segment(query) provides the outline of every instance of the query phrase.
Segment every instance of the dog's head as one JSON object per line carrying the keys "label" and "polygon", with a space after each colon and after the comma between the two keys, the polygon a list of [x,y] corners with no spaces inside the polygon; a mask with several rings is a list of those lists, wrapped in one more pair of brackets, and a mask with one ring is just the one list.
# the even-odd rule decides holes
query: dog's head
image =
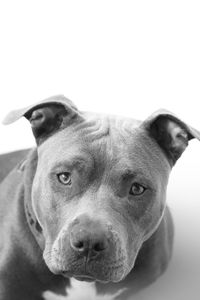
{"label": "dog's head", "polygon": [[6,118],[5,123],[11,123],[23,115],[30,121],[37,144],[38,159],[36,170],[32,184],[31,204],[34,215],[42,230],[41,234],[44,240],[43,255],[46,264],[53,273],[71,276],[81,280],[93,280],[118,282],[124,278],[132,269],[138,253],[144,241],[148,239],[159,225],[164,213],[167,183],[170,170],[187,146],[189,140],[195,137],[200,138],[200,134],[168,111],[159,111],[143,122],[111,116],[86,113],[80,112],[69,100],[62,96],[56,96],[22,110],[13,112]]}

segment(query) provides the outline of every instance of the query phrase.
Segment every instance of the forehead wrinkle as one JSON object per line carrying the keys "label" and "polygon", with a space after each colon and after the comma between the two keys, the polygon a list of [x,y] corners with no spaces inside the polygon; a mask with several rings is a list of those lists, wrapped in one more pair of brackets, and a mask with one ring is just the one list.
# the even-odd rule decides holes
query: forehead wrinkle
{"label": "forehead wrinkle", "polygon": [[113,119],[115,120],[110,120],[109,127],[109,134],[103,135],[97,139],[89,139],[91,138],[86,139],[88,143],[89,147],[91,151],[91,155],[93,155],[97,166],[102,169],[108,170],[112,168],[118,164],[125,157],[127,157],[126,169],[130,166],[130,162],[128,158],[128,150],[130,150],[130,139],[134,140],[134,129],[131,134],[127,129],[125,136],[125,132],[121,132],[115,123],[119,120]]}
{"label": "forehead wrinkle", "polygon": [[[135,126],[136,128],[137,121],[131,119],[118,117],[114,116],[104,115],[92,114],[88,114],[90,116],[80,122],[73,124],[73,126],[70,126],[63,129],[47,139],[41,146],[40,144],[39,150],[43,148],[43,144],[48,144],[48,142],[51,142],[51,148],[54,145],[59,146],[59,144],[64,143],[70,139],[72,143],[75,138],[77,143],[77,138],[83,142],[88,142],[90,143],[94,141],[99,140],[105,137],[112,135],[112,140],[116,135],[121,136],[121,138],[125,138],[124,135],[130,133]],[[56,137],[58,137],[58,144],[56,144]],[[53,137],[53,142],[52,140]]]}
{"label": "forehead wrinkle", "polygon": [[133,122],[128,119],[112,118],[107,116],[101,118],[88,120],[70,128],[70,129],[67,128],[55,134],[53,138],[51,137],[39,147],[38,151],[44,152],[45,160],[53,158],[58,161],[60,157],[68,156],[77,152],[79,154],[85,152],[92,156],[95,160],[96,164],[100,164],[110,168],[118,162],[122,160],[124,156],[129,158],[129,165],[131,161],[139,163],[141,159],[143,160],[147,156],[148,148],[145,150],[146,147],[141,147],[141,133],[140,135],[139,141],[137,136],[138,129],[133,126],[129,128],[128,126],[133,123]]}
{"label": "forehead wrinkle", "polygon": [[81,131],[82,134],[87,141],[91,142],[98,139],[111,135],[117,134],[123,137],[126,136],[130,135],[135,128],[138,127],[141,122],[133,119],[120,117],[120,116],[105,115],[97,114],[89,114],[84,121],[76,125],[75,125],[74,129],[77,131]]}
{"label": "forehead wrinkle", "polygon": [[[106,118],[103,119],[99,119],[88,122],[88,123],[86,122],[85,126],[82,131],[83,136],[86,142],[91,142],[102,139],[103,138],[110,135],[110,127],[109,120]],[[91,123],[93,124],[91,127]],[[88,124],[89,126],[86,125]]]}

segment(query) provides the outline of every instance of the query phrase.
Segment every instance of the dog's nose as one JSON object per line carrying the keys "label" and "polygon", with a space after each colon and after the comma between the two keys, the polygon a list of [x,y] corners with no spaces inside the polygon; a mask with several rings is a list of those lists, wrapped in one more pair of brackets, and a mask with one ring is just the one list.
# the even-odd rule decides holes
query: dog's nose
{"label": "dog's nose", "polygon": [[105,227],[104,225],[97,221],[94,221],[85,216],[81,216],[80,218],[76,219],[76,220],[73,225],[71,230],[70,239],[71,247],[78,253],[85,256],[92,257],[99,255],[101,253],[107,249],[109,245]]}

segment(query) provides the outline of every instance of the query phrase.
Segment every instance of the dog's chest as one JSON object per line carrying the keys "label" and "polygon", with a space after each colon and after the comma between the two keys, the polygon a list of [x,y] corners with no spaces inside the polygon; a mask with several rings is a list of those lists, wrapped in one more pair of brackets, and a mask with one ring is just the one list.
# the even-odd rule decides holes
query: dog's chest
{"label": "dog's chest", "polygon": [[95,284],[93,283],[81,282],[74,279],[70,279],[72,280],[70,282],[71,286],[66,288],[66,290],[67,296],[61,296],[49,291],[44,291],[43,296],[44,300],[113,300],[122,292],[120,291],[113,295],[98,295],[96,289]]}

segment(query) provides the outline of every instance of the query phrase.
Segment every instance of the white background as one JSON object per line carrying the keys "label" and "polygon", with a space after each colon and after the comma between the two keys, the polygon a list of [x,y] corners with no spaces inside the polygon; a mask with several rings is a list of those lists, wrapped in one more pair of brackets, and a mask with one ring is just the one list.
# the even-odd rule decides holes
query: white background
{"label": "white background", "polygon": [[[144,1],[108,1],[76,1],[47,0],[21,1],[0,1],[0,120],[4,117],[9,110],[25,106],[53,95],[62,93],[73,101],[80,109],[131,116],[143,120],[156,109],[163,107],[171,110],[192,126],[200,130],[200,2],[192,0]],[[173,170],[168,189],[169,204],[175,219],[176,232],[174,256],[168,271],[157,282],[134,299],[172,300],[199,299],[200,287],[200,185],[199,177],[200,167],[200,143],[191,140],[190,145]],[[29,146],[34,144],[28,122],[21,120],[7,127],[0,126],[0,153]]]}

